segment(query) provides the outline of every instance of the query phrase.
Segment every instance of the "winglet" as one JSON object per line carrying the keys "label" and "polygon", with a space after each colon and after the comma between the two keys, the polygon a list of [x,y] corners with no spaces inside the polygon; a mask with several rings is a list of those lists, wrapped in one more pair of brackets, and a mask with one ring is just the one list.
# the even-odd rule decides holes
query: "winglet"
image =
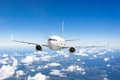
{"label": "winglet", "polygon": [[11,33],[11,41],[13,41],[13,35]]}
{"label": "winglet", "polygon": [[61,34],[62,35],[63,35],[64,29],[64,20],[62,23]]}
{"label": "winglet", "polygon": [[108,48],[110,44],[110,43],[108,40],[107,45]]}

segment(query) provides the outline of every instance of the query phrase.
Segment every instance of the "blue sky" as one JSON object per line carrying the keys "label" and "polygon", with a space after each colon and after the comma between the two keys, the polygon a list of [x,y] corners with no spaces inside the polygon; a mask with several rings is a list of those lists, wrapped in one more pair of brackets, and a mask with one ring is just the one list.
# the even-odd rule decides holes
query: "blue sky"
{"label": "blue sky", "polygon": [[118,0],[0,0],[0,44],[6,44],[10,43],[10,36],[11,32],[14,35],[15,39],[28,41],[37,42],[44,42],[45,39],[51,35],[55,34],[58,35],[60,34],[61,24],[62,26],[62,21],[64,21],[64,38],[70,39],[74,38],[78,38],[82,40],[80,41],[91,42],[89,43],[96,41],[96,43],[101,42],[103,43],[109,40],[113,46],[119,46],[120,44],[120,36],[119,38],[120,32],[120,1]]}

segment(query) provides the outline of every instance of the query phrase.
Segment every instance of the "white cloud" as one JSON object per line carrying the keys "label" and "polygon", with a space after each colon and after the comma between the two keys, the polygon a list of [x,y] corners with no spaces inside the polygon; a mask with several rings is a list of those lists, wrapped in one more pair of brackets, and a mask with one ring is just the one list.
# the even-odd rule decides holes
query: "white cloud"
{"label": "white cloud", "polygon": [[33,61],[33,56],[27,56],[27,57],[21,60],[21,62],[28,64],[31,64]]}
{"label": "white cloud", "polygon": [[47,65],[43,66],[43,68],[50,68],[48,67],[50,66]]}
{"label": "white cloud", "polygon": [[76,52],[75,55],[87,56],[89,55],[87,53],[86,55],[86,50],[84,49],[80,49],[77,54]]}
{"label": "white cloud", "polygon": [[66,77],[64,73],[63,73],[59,70],[51,70],[50,75],[54,75],[62,77]]}
{"label": "white cloud", "polygon": [[110,80],[107,78],[103,78],[103,80]]}
{"label": "white cloud", "polygon": [[40,67],[40,68],[44,68],[55,67],[62,65],[58,63],[49,63],[45,65]]}
{"label": "white cloud", "polygon": [[11,59],[13,60],[13,65],[12,65],[16,70],[18,63],[17,59],[16,59],[12,57]]}
{"label": "white cloud", "polygon": [[42,69],[41,65],[40,67],[39,65],[37,69],[38,70]]}
{"label": "white cloud", "polygon": [[23,59],[20,61],[26,64],[27,65],[32,64],[33,61],[37,61],[41,59],[39,58],[34,55],[31,55],[27,56]]}
{"label": "white cloud", "polygon": [[72,71],[70,72],[75,71],[78,69],[82,69],[78,67],[80,66],[76,66],[72,65],[68,67],[67,70],[68,71]]}
{"label": "white cloud", "polygon": [[14,75],[15,71],[17,68],[18,62],[15,58],[11,58],[11,59],[13,62],[12,66],[8,65],[3,65],[0,69],[0,79],[2,80],[10,77]]}
{"label": "white cloud", "polygon": [[68,51],[66,52],[62,50],[63,51],[60,50],[56,52],[58,55],[56,57],[61,55],[67,58],[69,57],[69,55]]}
{"label": "white cloud", "polygon": [[98,53],[98,55],[103,55],[107,53],[107,51],[103,51],[103,52]]}
{"label": "white cloud", "polygon": [[8,65],[7,66],[3,65],[0,69],[0,80],[8,78],[12,76],[13,76],[13,75],[15,72],[15,70],[12,66]]}
{"label": "white cloud", "polygon": [[97,58],[97,55],[94,54],[93,57],[96,58]]}
{"label": "white cloud", "polygon": [[77,59],[77,61],[80,61],[80,59]]}
{"label": "white cloud", "polygon": [[98,52],[98,49],[96,48],[91,48],[86,51],[89,53],[93,53]]}
{"label": "white cloud", "polygon": [[44,54],[40,51],[35,51],[34,54],[41,54],[39,55]]}
{"label": "white cloud", "polygon": [[61,54],[61,55],[65,53],[63,52],[65,51],[59,50],[55,53]]}
{"label": "white cloud", "polygon": [[53,67],[56,66],[60,66],[60,64],[58,63],[50,63],[46,65]]}
{"label": "white cloud", "polygon": [[0,59],[0,63],[3,64],[8,64],[9,58],[3,58],[5,59]]}
{"label": "white cloud", "polygon": [[35,51],[34,54],[38,54],[42,56],[46,55],[47,53],[48,55],[48,52],[42,51]]}
{"label": "white cloud", "polygon": [[110,60],[109,58],[104,58],[104,62],[105,60],[106,62]]}
{"label": "white cloud", "polygon": [[32,77],[30,76],[28,76],[28,80],[47,80],[47,76],[40,73],[37,73],[36,75]]}
{"label": "white cloud", "polygon": [[42,61],[49,61],[51,58],[51,56],[47,55],[43,56],[40,58]]}
{"label": "white cloud", "polygon": [[68,54],[64,54],[64,57],[67,58],[70,56]]}
{"label": "white cloud", "polygon": [[62,71],[66,71],[73,72],[77,71],[84,75],[85,74],[87,73],[85,72],[84,68],[80,67],[77,65],[72,65],[70,66],[66,69],[62,69]]}
{"label": "white cloud", "polygon": [[35,69],[31,69],[32,72],[35,72]]}
{"label": "white cloud", "polygon": [[105,65],[108,67],[110,67],[110,64]]}
{"label": "white cloud", "polygon": [[80,48],[79,53],[85,53],[86,51],[86,49],[81,49]]}
{"label": "white cloud", "polygon": [[85,62],[82,62],[82,64],[85,64]]}
{"label": "white cloud", "polygon": [[107,50],[110,52],[114,52],[114,50],[110,49]]}
{"label": "white cloud", "polygon": [[0,57],[8,57],[8,54],[4,54]]}
{"label": "white cloud", "polygon": [[109,52],[114,52],[114,50],[110,49],[104,49],[104,51],[102,51],[99,53],[97,54],[99,55],[103,55]]}
{"label": "white cloud", "polygon": [[19,70],[17,71],[16,72],[16,77],[18,77],[25,74],[24,71],[20,70]]}
{"label": "white cloud", "polygon": [[48,63],[45,65],[38,66],[37,70],[38,68],[38,70],[41,69],[52,67],[56,67],[62,65],[58,63]]}

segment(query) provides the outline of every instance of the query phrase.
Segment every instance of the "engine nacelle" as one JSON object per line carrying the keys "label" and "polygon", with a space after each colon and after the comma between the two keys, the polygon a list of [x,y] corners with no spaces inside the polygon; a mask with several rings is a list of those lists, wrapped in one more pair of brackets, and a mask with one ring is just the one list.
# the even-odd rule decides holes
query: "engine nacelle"
{"label": "engine nacelle", "polygon": [[75,53],[75,48],[73,47],[72,46],[69,50],[69,52],[73,53],[74,51]]}
{"label": "engine nacelle", "polygon": [[36,50],[38,51],[42,51],[42,46],[38,45],[36,45]]}

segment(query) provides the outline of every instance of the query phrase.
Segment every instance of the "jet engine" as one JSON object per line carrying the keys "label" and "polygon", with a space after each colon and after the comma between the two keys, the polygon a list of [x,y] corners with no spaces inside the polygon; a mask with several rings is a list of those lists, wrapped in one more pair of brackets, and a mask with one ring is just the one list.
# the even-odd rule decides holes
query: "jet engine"
{"label": "jet engine", "polygon": [[73,53],[74,51],[75,53],[75,48],[73,47],[72,46],[69,50],[69,52]]}
{"label": "jet engine", "polygon": [[42,46],[38,45],[36,45],[36,50],[38,51],[42,51]]}

